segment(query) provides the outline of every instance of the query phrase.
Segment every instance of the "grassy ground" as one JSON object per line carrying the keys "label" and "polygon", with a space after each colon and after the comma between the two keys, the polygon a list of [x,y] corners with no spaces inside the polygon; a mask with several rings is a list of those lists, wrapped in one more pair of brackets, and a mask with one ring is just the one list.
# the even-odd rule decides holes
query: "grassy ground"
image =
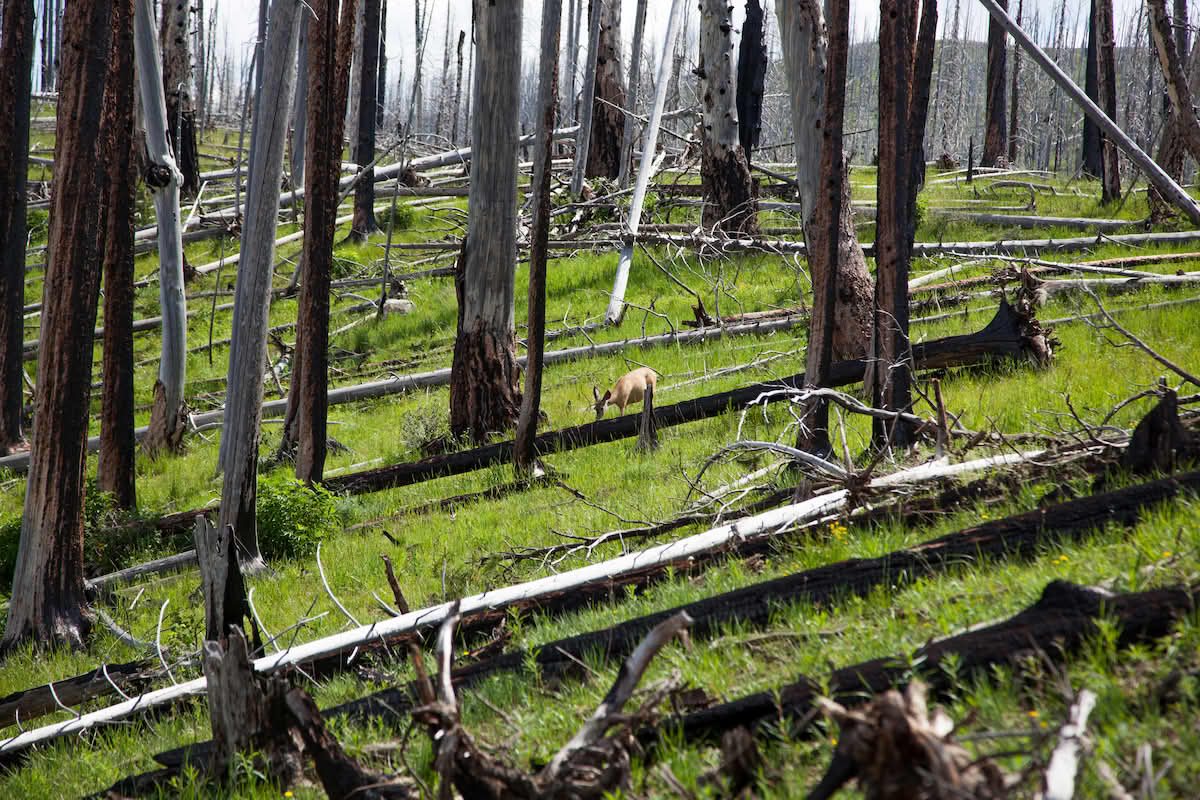
{"label": "grassy ground", "polygon": [[[704,459],[735,438],[791,439],[786,408],[734,414],[661,431],[661,450],[639,455],[628,440],[563,453],[549,460],[586,503],[557,487],[537,488],[499,500],[418,516],[395,516],[409,505],[511,482],[509,465],[393,490],[332,501],[337,523],[320,550],[330,585],[351,613],[363,622],[383,616],[370,592],[388,595],[378,555],[390,555],[412,608],[546,574],[541,564],[490,558],[517,545],[538,546],[677,514]],[[648,682],[678,670],[689,684],[722,701],[874,657],[909,653],[930,639],[1011,614],[1033,602],[1051,577],[1101,584],[1120,592],[1197,580],[1200,504],[1190,497],[1155,512],[1131,529],[1109,527],[1083,543],[1048,550],[1029,562],[974,563],[908,587],[822,606],[784,606],[766,629],[729,628],[713,639],[667,647],[647,675]],[[999,733],[1016,738],[978,738],[969,745],[980,753],[1012,752],[1001,763],[1016,771],[1045,753],[1075,689],[1087,686],[1101,697],[1090,726],[1094,742],[1079,797],[1105,792],[1095,765],[1104,759],[1129,786],[1137,779],[1136,748],[1153,745],[1157,797],[1190,797],[1199,759],[1200,619],[1193,615],[1171,637],[1151,646],[1117,651],[1111,625],[1058,675],[1033,662],[998,671],[987,680],[959,680],[947,710],[970,733]],[[1069,410],[1096,424],[1121,400],[1154,384],[1164,367],[1080,322],[1057,329],[1062,345],[1051,367],[995,366],[949,373],[941,379],[946,405],[969,428],[1056,433],[1078,427]],[[1030,482],[1000,502],[952,509],[928,525],[837,523],[783,544],[763,562],[732,561],[697,576],[679,576],[643,592],[566,617],[511,618],[512,647],[527,647],[839,559],[880,555],[989,518],[1033,509],[1042,495],[1063,484],[1086,493],[1089,479],[1067,470],[1049,480]],[[805,331],[799,328],[771,335],[631,350],[547,368],[543,402],[552,429],[590,420],[591,386],[603,388],[635,364],[649,364],[661,373],[656,400],[671,403],[802,370]],[[656,259],[702,296],[711,314],[803,305],[810,291],[803,262],[755,253],[717,262],[638,250],[622,326],[554,340],[554,348],[667,332],[692,315],[693,300],[654,265]],[[463,699],[464,720],[483,740],[502,747],[517,765],[548,758],[605,694],[618,665],[591,658],[588,680],[550,684],[529,673],[491,679]],[[7,791],[32,796],[94,792],[125,775],[153,768],[153,753],[209,736],[205,705],[193,701],[150,723],[109,727],[85,740],[52,744],[0,779]],[[333,339],[333,386],[449,366],[454,336],[454,293],[449,278],[410,281],[415,313],[379,321],[361,314],[335,316],[333,327],[359,322]],[[389,464],[421,457],[421,445],[448,430],[445,387],[331,408],[331,435],[348,448],[327,461],[327,472],[378,459]],[[162,643],[176,654],[197,648],[204,628],[195,572],[120,587],[108,611],[138,638],[154,640],[163,603]],[[348,627],[320,586],[313,555],[272,558],[270,571],[251,580],[256,608],[272,633],[327,610],[295,635],[304,642]],[[138,462],[139,513],[152,516],[212,503],[221,490],[214,472],[219,431],[191,437],[183,454]],[[548,317],[555,328],[598,318],[606,304],[615,254],[582,254],[551,262]],[[815,783],[828,761],[837,731],[822,725],[816,737],[794,738],[785,730],[763,740],[768,764],[763,796],[791,798]],[[100,629],[86,653],[15,654],[0,667],[0,694],[140,655]],[[1178,364],[1200,364],[1199,305],[1167,309],[1123,313],[1120,321]],[[334,730],[350,752],[397,772],[407,763],[431,783],[429,743],[415,736],[404,751],[367,748],[400,737],[390,726],[339,724]],[[1141,219],[1146,213],[1144,194],[1133,193],[1119,212],[1098,205],[1095,184],[1054,182],[1062,194],[1038,196],[1039,213]],[[220,405],[228,350],[217,347],[188,357],[189,403],[199,411]],[[936,241],[1080,235],[1075,231],[996,229],[926,213],[917,238]],[[377,664],[369,681],[350,674],[308,687],[322,708],[411,677],[407,663]],[[98,571],[186,548],[186,541],[108,541],[90,532],[89,549]],[[393,241],[418,241],[453,233],[462,202],[441,201],[406,213]],[[672,740],[660,757],[684,785],[705,796],[696,779],[719,759],[715,750]],[[979,300],[974,312],[913,326],[914,340],[975,331],[987,323],[995,302]],[[229,337],[230,312],[209,313],[210,297],[190,302],[189,345]],[[340,277],[379,276],[383,234],[366,244],[339,246]],[[139,424],[146,423],[159,343],[154,332],[137,336]],[[974,187],[941,182],[921,195],[926,211],[977,199]],[[1114,310],[1191,296],[1195,290],[1148,289],[1104,300]],[[705,472],[703,485],[715,488],[774,458],[726,460]],[[277,798],[282,790],[262,780],[248,760],[236,777],[236,796]],[[24,493],[23,477],[0,476],[0,521],[18,518]],[[1092,301],[1077,295],[1055,299],[1038,313],[1044,320],[1094,311]],[[188,260],[202,265],[236,249],[236,241],[209,240],[188,246]],[[843,423],[848,447],[860,464],[867,456],[869,425],[850,418]],[[191,283],[191,297],[220,290],[228,303],[234,274],[228,269]],[[670,795],[658,769],[637,764],[634,781],[651,796]],[[1154,691],[1177,668],[1185,674],[1175,703],[1159,704]],[[228,796],[186,775],[176,787],[183,796]],[[290,498],[286,468],[263,471],[260,483]],[[1108,424],[1130,427],[1151,404],[1144,399],[1119,412]],[[281,299],[271,306],[272,326],[295,320],[295,300]],[[276,284],[285,285],[299,245],[281,248]],[[139,290],[138,317],[157,314],[157,289]],[[1130,251],[1103,244],[1063,260],[1110,257]],[[527,264],[517,274],[517,319],[524,320]],[[276,427],[264,427],[263,456],[278,442]],[[153,255],[138,259],[139,278],[155,271]],[[983,258],[967,274],[986,274],[999,263]],[[884,467],[914,463],[930,455],[923,449]],[[860,187],[874,184],[873,169],[853,172]],[[1186,262],[1148,268],[1167,273],[1196,268]],[[774,211],[765,224],[794,225],[796,220]],[[944,260],[920,260],[913,274],[939,268]],[[592,559],[617,555],[621,544],[600,547]],[[408,271],[404,252],[393,255],[392,270]],[[294,797],[321,796],[319,788],[299,786]],[[586,562],[575,555],[556,565],[561,571]],[[705,529],[703,524],[672,533],[660,542]],[[671,221],[694,218],[695,211],[674,210]],[[1028,192],[1014,191],[1009,205],[1027,202]],[[717,375],[717,369],[754,363],[739,372]],[[874,188],[858,188],[855,199],[873,199]],[[179,667],[175,679],[198,675],[195,668]],[[351,293],[374,298],[376,288],[354,288]],[[335,309],[360,301],[344,296]]]}

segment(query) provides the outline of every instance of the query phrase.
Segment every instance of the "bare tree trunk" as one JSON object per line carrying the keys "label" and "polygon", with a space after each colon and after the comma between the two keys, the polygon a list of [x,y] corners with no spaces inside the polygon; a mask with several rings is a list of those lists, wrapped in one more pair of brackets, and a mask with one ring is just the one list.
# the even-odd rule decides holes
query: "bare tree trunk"
{"label": "bare tree trunk", "polygon": [[342,4],[341,23],[337,22],[337,0],[320,0],[316,20],[309,25],[309,57],[305,67],[311,87],[306,113],[309,117],[307,150],[311,163],[306,172],[303,258],[305,266],[300,288],[296,344],[281,451],[294,453],[296,477],[312,484],[321,480],[326,452],[328,404],[328,349],[329,299],[343,132],[347,99],[353,25],[357,15],[353,0]]}
{"label": "bare tree trunk", "polygon": [[163,0],[159,41],[163,62],[162,75],[166,104],[168,132],[177,164],[183,176],[181,190],[191,195],[199,190],[199,168],[194,116],[191,65],[190,0]]}
{"label": "bare tree trunk", "polygon": [[[994,20],[989,22],[988,37],[987,85],[986,100],[986,129],[983,151],[979,166],[994,167],[998,159],[1005,155],[1006,149],[1005,136],[1006,132],[1005,115],[1006,36],[1005,30]],[[1008,0],[998,0],[1000,6],[1007,11]]]}
{"label": "bare tree trunk", "polygon": [[761,125],[767,56],[763,33],[763,11],[759,0],[747,0],[741,39],[739,44],[737,77],[737,110],[740,142],[748,164],[752,158],[752,151],[758,145]]}
{"label": "bare tree trunk", "polygon": [[185,428],[184,388],[186,379],[187,322],[184,289],[182,236],[179,201],[179,189],[182,179],[171,152],[167,134],[168,124],[153,13],[152,0],[135,0],[135,51],[146,147],[151,163],[145,180],[153,193],[158,227],[160,304],[163,317],[161,356],[148,432],[142,445],[150,455],[165,450],[176,450],[181,445]]}
{"label": "bare tree trunk", "polygon": [[357,151],[359,142],[358,129],[361,118],[360,106],[362,95],[362,62],[366,7],[366,0],[360,0],[357,5],[358,9],[354,32],[354,45],[353,56],[350,70],[347,120],[345,124],[347,138],[349,143],[351,160],[356,163],[363,164],[370,160],[362,161]]}
{"label": "bare tree trunk", "polygon": [[[287,132],[286,114],[259,114],[254,122],[255,151],[260,162],[251,175],[254,182],[246,188],[255,205],[248,206],[242,234],[227,385],[238,389],[227,394],[219,467],[224,473],[218,526],[222,531],[230,524],[234,530],[240,557],[249,570],[263,565],[257,538],[255,511],[256,481],[264,371],[266,367],[266,326],[275,251],[275,233],[284,145]],[[294,0],[274,0],[271,7],[271,31],[263,51],[267,69],[259,108],[266,109],[285,107],[290,101],[292,74],[296,45],[296,18],[300,10]]]}
{"label": "bare tree trunk", "polygon": [[451,132],[451,143],[453,147],[458,147],[459,116],[462,100],[463,51],[466,36],[465,31],[460,29],[457,46],[457,63],[455,83],[454,104]]}
{"label": "bare tree trunk", "polygon": [[[1011,165],[1015,165],[1018,155],[1019,80],[1020,73],[1021,51],[1019,47],[1014,47],[1011,83],[1008,144],[1008,159]],[[1018,6],[1016,19],[1017,25],[1021,24],[1023,8],[1023,0],[1018,0]]]}
{"label": "bare tree trunk", "polygon": [[[820,260],[828,248],[828,230],[819,223],[816,216],[823,199],[821,187],[821,153],[809,145],[824,129],[826,46],[820,0],[804,0],[799,4],[786,0],[776,0],[776,7],[788,79],[793,126],[796,133],[797,187],[803,212],[811,278],[816,293],[824,266]],[[837,360],[864,358],[868,353],[871,331],[874,287],[862,249],[855,234],[850,198],[850,184],[847,174],[842,175],[838,244],[839,252],[839,274],[836,282],[837,302],[834,313],[833,357]]]}
{"label": "bare tree trunk", "polygon": [[635,29],[632,48],[630,74],[628,92],[629,114],[625,116],[622,139],[619,184],[621,188],[628,188],[632,171],[632,152],[635,122],[633,115],[636,111],[638,103],[642,49],[647,4],[647,0],[638,0],[636,11]]}
{"label": "bare tree trunk", "polygon": [[114,49],[130,46],[132,13],[128,0],[75,0],[67,5],[55,150],[55,173],[38,367],[35,425],[19,549],[2,648],[8,649],[31,637],[42,646],[83,646],[91,625],[84,611],[83,532],[84,475],[93,353],[92,341],[103,256],[106,209],[103,167],[131,145],[118,131],[118,107],[129,93],[114,68],[121,60]]}
{"label": "bare tree trunk", "polygon": [[740,143],[735,103],[734,54],[730,33],[732,29],[731,6],[724,0],[702,0],[701,11],[699,76],[702,102],[702,179],[705,201],[702,218],[703,227],[754,235],[758,233],[757,202],[747,160]]}
{"label": "bare tree trunk", "polygon": [[587,167],[589,163],[589,153],[593,127],[592,119],[595,108],[595,102],[598,60],[596,54],[599,44],[601,20],[599,13],[592,13],[589,17],[588,53],[580,103],[579,129],[576,135],[574,163],[570,191],[573,196],[579,196],[582,191]]}
{"label": "bare tree trunk", "polygon": [[[1090,0],[1090,7],[1086,55],[1085,92],[1092,101],[1100,105],[1101,101],[1099,85],[1098,42],[1096,0]],[[1085,116],[1082,133],[1082,168],[1086,174],[1097,178],[1103,175],[1103,161],[1101,155],[1101,136],[1099,128],[1094,121]]]}
{"label": "bare tree trunk", "polygon": [[514,308],[516,249],[516,210],[518,114],[522,1],[513,0],[502,8],[486,0],[474,0],[475,40],[480,62],[473,85],[475,115],[472,121],[473,163],[469,202],[469,228],[457,269],[458,321],[450,384],[450,428],[455,436],[467,435],[481,443],[493,432],[508,429],[517,421],[520,402],[515,355]]}
{"label": "bare tree trunk", "polygon": [[1171,31],[1171,24],[1165,8],[1165,0],[1147,0],[1151,13],[1151,32],[1159,57],[1172,107],[1179,119],[1185,145],[1193,158],[1200,159],[1200,121],[1195,113],[1191,89],[1184,73]]}
{"label": "bare tree trunk", "polygon": [[35,13],[33,0],[4,0],[4,26],[0,31],[0,93],[9,105],[10,113],[0,114],[0,305],[0,456],[23,441],[21,422],[23,404],[22,385],[23,296],[27,217],[26,183],[27,179]]}
{"label": "bare tree trunk", "polygon": [[446,109],[446,92],[449,73],[450,55],[450,4],[447,4],[445,26],[443,42],[443,66],[439,80],[440,86],[440,94],[433,133],[438,136],[442,135]]}
{"label": "bare tree trunk", "polygon": [[377,70],[376,119],[375,126],[376,132],[384,130],[385,122],[386,81],[387,67],[386,41],[387,31],[387,0],[382,0],[380,5],[379,24],[379,43],[377,59]]}
{"label": "bare tree trunk", "polygon": [[[1116,119],[1116,80],[1113,23],[1113,0],[1094,0],[1095,15],[1093,23],[1097,36],[1098,87],[1102,108],[1110,118]],[[1102,204],[1121,200],[1121,191],[1118,152],[1114,143],[1106,136],[1101,140],[1102,158]]]}
{"label": "bare tree trunk", "polygon": [[[815,204],[810,230],[822,233],[817,239],[822,247],[821,253],[809,252],[809,262],[813,286],[812,313],[806,359],[805,388],[816,388],[827,384],[833,350],[841,233],[842,203],[849,200],[842,188],[848,183],[843,168],[842,143],[848,49],[849,0],[831,0],[826,28],[828,37],[821,149],[820,190],[823,200]],[[797,434],[796,448],[822,454],[831,452],[828,425],[828,402],[817,399],[808,406]],[[808,13],[819,12],[814,0]],[[805,236],[810,245],[814,238]]]}
{"label": "bare tree trunk", "polygon": [[[1183,174],[1185,150],[1181,120],[1172,110],[1167,121],[1154,159],[1174,180],[1180,180]],[[1151,220],[1159,225],[1171,216],[1173,209],[1154,185],[1147,188]],[[1176,0],[1173,22],[1177,35],[1177,51],[1182,53],[1187,44],[1187,0]],[[1189,54],[1186,78],[1194,96],[1200,82],[1200,48],[1188,48]]]}
{"label": "bare tree trunk", "polygon": [[[376,101],[380,29],[380,0],[361,0],[364,11],[360,18],[364,26],[362,35],[360,92],[356,158],[360,165],[366,166],[374,160],[375,143]],[[356,187],[351,235],[352,240],[362,241],[370,234],[378,231],[374,213],[374,168],[368,168]]]}
{"label": "bare tree trunk", "polygon": [[[907,288],[911,241],[909,230],[911,164],[909,110],[913,87],[913,55],[916,36],[916,7],[903,0],[880,0],[881,18],[891,20],[893,24],[881,26],[879,65],[879,160],[877,198],[878,203],[876,245],[877,277],[875,300],[874,350],[870,359],[874,369],[873,406],[906,412],[910,405],[910,359]],[[883,425],[874,425],[874,439],[881,446],[889,443],[899,447],[906,447],[911,437],[906,426],[897,421],[889,432]]]}
{"label": "bare tree trunk", "polygon": [[558,83],[558,56],[561,20],[561,0],[543,0],[541,54],[538,106],[540,113],[537,123],[533,180],[535,191],[534,217],[531,234],[530,274],[528,290],[528,325],[526,378],[514,443],[514,466],[519,473],[530,473],[535,463],[534,443],[540,407],[545,331],[547,248],[550,223],[550,200],[552,137],[557,111]]}
{"label": "bare tree trunk", "polygon": [[[290,155],[290,172],[291,186],[295,188],[305,185],[305,159],[307,136],[308,78],[309,28],[311,16],[304,13],[298,23],[299,27],[296,72],[296,87],[293,95],[292,114],[292,129]],[[295,199],[293,195],[293,214],[296,207]]]}
{"label": "bare tree trunk", "polygon": [[620,171],[621,148],[624,126],[624,115],[621,110],[627,106],[627,94],[623,84],[621,44],[621,0],[591,0],[592,13],[600,14],[600,31],[595,63],[595,94],[585,176],[617,179]]}
{"label": "bare tree trunk", "polygon": [[[134,312],[134,220],[137,172],[134,133],[134,104],[119,101],[112,111],[115,141],[110,161],[105,165],[107,186],[103,276],[104,294],[103,385],[99,459],[97,469],[97,485],[99,490],[113,495],[118,506],[124,509],[136,509],[135,465],[133,316]],[[113,79],[118,86],[131,87],[134,83],[134,44],[132,40],[133,20],[114,18]],[[114,7],[114,13],[131,15],[134,0],[123,0]]]}

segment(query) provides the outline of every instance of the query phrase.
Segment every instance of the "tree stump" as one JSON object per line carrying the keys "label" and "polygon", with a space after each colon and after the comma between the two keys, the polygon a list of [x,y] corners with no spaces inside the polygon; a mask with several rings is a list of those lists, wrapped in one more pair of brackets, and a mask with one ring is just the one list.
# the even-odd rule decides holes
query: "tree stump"
{"label": "tree stump", "polygon": [[657,438],[657,423],[654,416],[653,401],[654,384],[649,382],[645,385],[643,397],[643,405],[640,416],[638,436],[635,449],[640,452],[652,452],[658,449],[659,445]]}

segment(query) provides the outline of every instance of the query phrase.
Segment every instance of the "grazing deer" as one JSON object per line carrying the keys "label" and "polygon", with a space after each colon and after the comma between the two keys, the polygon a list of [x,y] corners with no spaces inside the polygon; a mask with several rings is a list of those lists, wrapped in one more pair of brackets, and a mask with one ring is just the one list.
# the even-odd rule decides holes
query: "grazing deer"
{"label": "grazing deer", "polygon": [[594,406],[597,420],[602,419],[608,407],[614,405],[618,407],[620,414],[624,414],[627,404],[642,402],[647,385],[653,390],[656,386],[657,373],[651,368],[643,367],[631,371],[617,380],[612,389],[606,391],[602,397],[596,386],[592,387],[595,400]]}

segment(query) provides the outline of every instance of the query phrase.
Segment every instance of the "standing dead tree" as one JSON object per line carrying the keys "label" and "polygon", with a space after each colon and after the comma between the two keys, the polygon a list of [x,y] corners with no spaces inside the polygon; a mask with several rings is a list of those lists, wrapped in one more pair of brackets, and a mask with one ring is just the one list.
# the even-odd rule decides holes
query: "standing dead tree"
{"label": "standing dead tree", "polygon": [[191,0],[166,0],[162,4],[161,24],[159,32],[159,42],[162,58],[162,80],[166,106],[167,127],[176,161],[182,175],[181,190],[194,195],[199,189],[199,162],[196,140],[194,99],[191,57]]}
{"label": "standing dead tree", "polygon": [[765,80],[768,62],[764,38],[763,10],[759,0],[747,0],[746,11],[738,53],[737,71],[738,79],[736,103],[739,129],[739,139],[748,164],[751,160],[753,149],[758,145],[761,128]]}
{"label": "standing dead tree", "polygon": [[[1099,105],[1101,101],[1099,86],[1097,11],[1097,0],[1090,0],[1089,21],[1087,39],[1085,77],[1084,89],[1090,99]],[[1100,177],[1104,171],[1101,155],[1101,136],[1099,128],[1094,121],[1084,116],[1081,140],[1081,153],[1082,167],[1085,174],[1095,177]],[[1106,107],[1105,112],[1113,116]]]}
{"label": "standing dead tree", "polygon": [[[821,1],[811,0],[795,3],[788,0],[776,0],[776,12],[779,19],[785,67],[787,72],[793,128],[796,133],[797,189],[801,203],[814,295],[819,295],[823,285],[824,253],[828,252],[828,230],[818,221],[817,214],[825,200],[821,180],[822,151],[809,145],[816,137],[822,137],[825,125],[827,43]],[[838,360],[861,358],[868,353],[870,338],[874,287],[862,248],[855,233],[848,175],[843,161],[838,235],[838,274],[833,324],[833,357]]]}
{"label": "standing dead tree", "polygon": [[[250,569],[263,566],[256,532],[255,497],[264,373],[266,366],[266,329],[275,251],[275,237],[284,146],[287,130],[287,113],[259,113],[255,115],[253,138],[259,163],[253,170],[248,192],[254,203],[247,208],[238,273],[227,385],[239,389],[228,394],[218,466],[224,472],[218,530],[233,526],[239,556]],[[300,9],[296,0],[273,0],[271,7],[271,31],[264,48],[264,61],[269,64],[258,109],[284,109],[289,105],[296,46],[296,19]]]}
{"label": "standing dead tree", "polygon": [[27,196],[26,190],[34,41],[34,10],[32,0],[4,0],[4,25],[0,32],[0,93],[8,104],[8,113],[0,114],[0,455],[7,454],[12,447],[22,442],[22,370],[23,308],[27,222],[26,214]]}
{"label": "standing dead tree", "polygon": [[135,17],[135,45],[143,127],[146,133],[146,147],[151,165],[145,179],[153,194],[158,225],[160,304],[163,317],[161,356],[149,429],[142,446],[151,454],[166,450],[175,450],[181,445],[185,428],[184,390],[186,379],[187,327],[182,238],[179,196],[183,178],[177,167],[168,137],[168,120],[153,13],[153,0],[136,0]]}
{"label": "standing dead tree", "polygon": [[97,199],[106,197],[104,166],[130,145],[117,131],[118,105],[127,102],[128,88],[114,69],[124,61],[113,52],[115,47],[128,47],[133,15],[129,0],[75,0],[67,5],[63,19],[64,43],[56,126],[55,172],[35,401],[35,428],[16,566],[2,647],[10,648],[30,638],[43,646],[82,647],[92,624],[84,611],[83,532],[84,477],[93,352],[92,335],[96,317],[108,204]]}
{"label": "standing dead tree", "polygon": [[[1184,140],[1186,123],[1172,108],[1154,159],[1169,176],[1176,180],[1182,179],[1186,148]],[[1184,51],[1189,52],[1185,78],[1194,96],[1200,87],[1200,48],[1188,48],[1186,19],[1187,15],[1186,0],[1176,0],[1172,24],[1177,32],[1176,41],[1177,54],[1182,58]],[[1162,221],[1170,215],[1169,205],[1155,186],[1148,188],[1148,199],[1153,220]]]}
{"label": "standing dead tree", "polygon": [[616,179],[620,174],[621,146],[625,124],[624,113],[627,103],[627,95],[622,76],[621,19],[621,0],[590,0],[591,12],[599,17],[599,37],[594,59],[595,81],[591,128],[585,173],[586,177],[601,177]]}
{"label": "standing dead tree", "polygon": [[[1011,75],[1008,146],[1008,160],[1011,166],[1016,164],[1018,152],[1018,136],[1020,61],[1020,48],[1014,47]],[[1018,0],[1016,23],[1021,24],[1023,8],[1023,0]]]}
{"label": "standing dead tree", "polygon": [[740,142],[735,101],[734,58],[732,39],[732,6],[725,0],[703,0],[700,5],[700,59],[696,72],[700,80],[702,104],[702,161],[701,172],[705,203],[701,222],[705,228],[754,235],[758,232],[757,203],[747,161]]}
{"label": "standing dead tree", "polygon": [[619,182],[621,189],[628,188],[632,171],[632,149],[634,136],[635,120],[633,114],[637,111],[640,80],[640,75],[647,4],[647,0],[638,0],[632,49],[628,94],[629,114],[625,115],[622,138]]}
{"label": "standing dead tree", "polygon": [[539,414],[545,335],[547,247],[550,224],[550,201],[552,137],[557,111],[558,85],[558,56],[561,20],[561,0],[543,0],[541,58],[539,78],[538,112],[533,176],[534,202],[528,295],[528,326],[526,380],[514,442],[514,464],[518,472],[529,474],[534,467],[536,455],[534,445]]}
{"label": "standing dead tree", "polygon": [[456,270],[455,283],[458,302],[457,331],[450,382],[450,427],[454,436],[468,434],[477,442],[484,442],[491,432],[509,429],[517,420],[520,403],[515,352],[514,307],[516,258],[517,164],[520,58],[521,0],[499,7],[486,0],[474,0],[475,29],[479,66],[474,79],[473,164],[469,200],[470,223]]}
{"label": "standing dead tree", "polygon": [[356,241],[364,241],[369,234],[378,231],[373,208],[375,195],[374,182],[374,169],[370,165],[374,158],[376,138],[377,96],[377,81],[379,66],[379,43],[382,37],[380,26],[380,0],[361,0],[364,11],[360,16],[363,24],[362,47],[359,56],[361,63],[361,74],[358,88],[360,93],[357,109],[356,142],[355,157],[364,173],[356,186],[353,217],[350,238]]}
{"label": "standing dead tree", "polygon": [[[1006,151],[1005,96],[1006,56],[1006,42],[1007,36],[1004,29],[993,19],[989,22],[988,37],[986,92],[986,117],[985,140],[979,166],[994,167]],[[1008,0],[998,0],[1000,6],[1007,11]]]}
{"label": "standing dead tree", "polygon": [[326,453],[328,405],[328,353],[330,290],[342,140],[347,100],[353,24],[357,14],[353,0],[342,3],[340,25],[335,0],[321,0],[316,4],[317,18],[308,25],[308,61],[303,65],[310,88],[306,110],[308,139],[305,147],[310,163],[305,172],[305,215],[303,257],[305,265],[300,286],[296,345],[280,452],[294,456],[296,478],[312,483],[321,480]]}
{"label": "standing dead tree", "polygon": [[[1113,27],[1113,0],[1095,0],[1093,24],[1097,38],[1097,62],[1098,90],[1103,110],[1111,118],[1116,119],[1116,74],[1114,50],[1115,45]],[[1115,144],[1105,135],[1101,140],[1102,184],[1102,204],[1121,200],[1121,193],[1118,154]]]}

